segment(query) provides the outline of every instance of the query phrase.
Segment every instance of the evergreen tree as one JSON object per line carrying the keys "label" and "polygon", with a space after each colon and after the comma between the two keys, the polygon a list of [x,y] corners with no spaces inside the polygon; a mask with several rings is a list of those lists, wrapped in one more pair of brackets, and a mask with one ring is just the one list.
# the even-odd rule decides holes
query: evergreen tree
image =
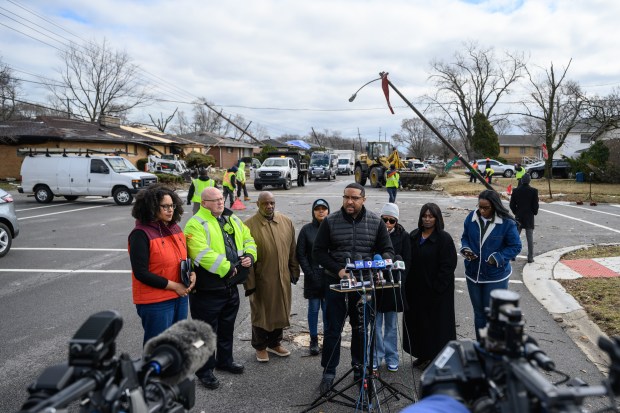
{"label": "evergreen tree", "polygon": [[496,158],[499,154],[499,142],[497,133],[494,131],[493,127],[485,115],[478,111],[473,118],[474,133],[472,137],[472,146],[475,153],[482,157]]}

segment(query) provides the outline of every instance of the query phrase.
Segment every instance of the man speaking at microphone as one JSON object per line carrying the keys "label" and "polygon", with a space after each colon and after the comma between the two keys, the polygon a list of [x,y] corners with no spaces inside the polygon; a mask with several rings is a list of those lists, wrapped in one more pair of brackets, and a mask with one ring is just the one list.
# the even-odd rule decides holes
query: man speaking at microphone
{"label": "man speaking at microphone", "polygon": [[342,293],[330,290],[329,285],[339,283],[341,279],[350,277],[346,267],[346,257],[360,256],[365,257],[387,253],[393,256],[394,250],[385,224],[380,217],[364,208],[365,196],[364,187],[356,183],[351,183],[344,188],[343,206],[336,212],[324,219],[318,230],[313,249],[313,257],[324,269],[324,283],[326,303],[326,322],[321,363],[324,370],[320,388],[321,394],[325,393],[332,387],[340,357],[340,338],[347,314],[352,328],[351,357],[354,370],[354,381],[360,380],[363,374],[364,351],[363,344],[365,326],[360,320],[357,304],[360,298],[359,292]]}

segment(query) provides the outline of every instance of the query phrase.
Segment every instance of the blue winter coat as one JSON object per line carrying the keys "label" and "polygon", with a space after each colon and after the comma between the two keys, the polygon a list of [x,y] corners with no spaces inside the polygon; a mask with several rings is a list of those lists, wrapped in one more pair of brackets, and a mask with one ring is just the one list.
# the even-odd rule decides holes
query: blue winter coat
{"label": "blue winter coat", "polygon": [[[466,277],[472,281],[479,283],[498,282],[510,277],[512,270],[510,262],[521,250],[522,246],[515,221],[511,219],[503,219],[496,215],[494,221],[490,224],[481,240],[480,219],[477,211],[472,211],[465,220],[463,233],[461,239],[461,252],[465,247],[470,249],[479,257],[470,261],[466,259],[464,263]],[[492,256],[497,263],[491,265],[488,260]]]}

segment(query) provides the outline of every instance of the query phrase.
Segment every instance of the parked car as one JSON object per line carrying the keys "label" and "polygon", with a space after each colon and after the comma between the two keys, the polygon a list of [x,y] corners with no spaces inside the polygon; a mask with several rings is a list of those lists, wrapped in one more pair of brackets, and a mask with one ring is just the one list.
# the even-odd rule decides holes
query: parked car
{"label": "parked car", "polygon": [[[565,179],[569,178],[571,168],[570,163],[564,160],[554,159],[552,161],[552,177],[556,177]],[[530,175],[532,179],[538,179],[544,177],[545,171],[545,162],[541,161],[526,166],[526,170]]]}
{"label": "parked car", "polygon": [[19,224],[15,212],[13,199],[12,195],[0,188],[0,257],[5,256],[9,251],[12,244],[12,240],[18,236],[19,232]]}
{"label": "parked car", "polygon": [[[490,159],[491,168],[494,170],[494,176],[503,176],[509,178],[511,178],[515,173],[514,165],[506,165],[496,160]],[[486,164],[486,159],[478,159],[477,161],[478,165],[478,169],[480,173],[484,175]],[[466,174],[469,174],[469,171],[466,171]],[[473,162],[469,163],[472,164]]]}

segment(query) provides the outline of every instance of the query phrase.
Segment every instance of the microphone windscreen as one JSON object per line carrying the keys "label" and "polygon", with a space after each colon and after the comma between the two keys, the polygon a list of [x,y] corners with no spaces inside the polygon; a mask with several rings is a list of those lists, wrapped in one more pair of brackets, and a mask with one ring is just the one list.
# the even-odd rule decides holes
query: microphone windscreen
{"label": "microphone windscreen", "polygon": [[359,254],[355,254],[354,257],[354,261],[363,261],[363,259],[361,255]]}
{"label": "microphone windscreen", "polygon": [[216,349],[216,335],[209,324],[199,320],[183,320],[174,324],[169,328],[157,336],[152,338],[146,342],[144,349],[144,359],[147,363],[149,358],[171,346],[180,354],[182,359],[177,369],[164,370],[161,375],[162,381],[172,385],[176,385],[185,379],[190,377],[201,367],[207,362]]}
{"label": "microphone windscreen", "polygon": [[402,261],[402,256],[398,255],[395,255],[394,257],[394,261]]}
{"label": "microphone windscreen", "polygon": [[384,258],[381,255],[377,254],[376,254],[373,256],[373,260],[381,260]]}

